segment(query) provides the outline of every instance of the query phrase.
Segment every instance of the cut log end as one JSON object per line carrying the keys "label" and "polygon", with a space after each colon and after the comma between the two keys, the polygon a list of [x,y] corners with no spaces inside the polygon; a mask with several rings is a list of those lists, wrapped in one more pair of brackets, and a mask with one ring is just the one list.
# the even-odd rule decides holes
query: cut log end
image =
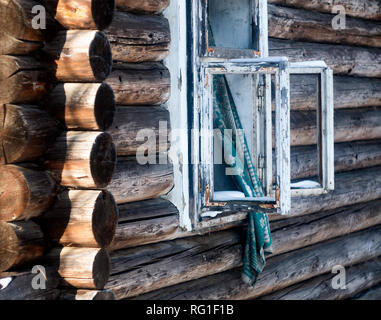
{"label": "cut log end", "polygon": [[103,188],[108,185],[112,178],[115,167],[116,159],[116,148],[112,141],[112,137],[107,133],[103,133],[96,138],[95,143],[92,149],[90,157],[91,168],[91,172],[95,183],[98,187]]}
{"label": "cut log end", "polygon": [[97,32],[91,44],[89,49],[90,63],[93,73],[95,80],[102,81],[109,75],[111,71],[112,61],[112,57],[111,48],[108,40],[106,36],[101,32]]}
{"label": "cut log end", "polygon": [[93,275],[94,285],[97,290],[103,289],[108,281],[111,267],[110,264],[110,258],[106,250],[102,249],[96,254],[94,261],[93,270]]}
{"label": "cut log end", "polygon": [[94,210],[93,219],[93,230],[94,236],[97,242],[101,247],[105,247],[109,245],[112,241],[114,237],[117,224],[118,216],[118,209],[115,201],[111,193],[104,191],[98,196],[96,201]]}
{"label": "cut log end", "polygon": [[103,130],[107,130],[111,126],[113,122],[116,109],[114,92],[108,84],[104,83],[100,86],[96,96],[94,106],[94,112],[96,121],[99,127]]}
{"label": "cut log end", "polygon": [[91,7],[93,19],[95,24],[97,27],[97,29],[101,30],[107,27],[112,21],[115,9],[115,0],[93,0],[91,3]]}
{"label": "cut log end", "polygon": [[17,246],[17,237],[10,225],[4,222],[0,222],[0,271],[4,271],[9,269],[14,264],[17,259],[18,255]]}

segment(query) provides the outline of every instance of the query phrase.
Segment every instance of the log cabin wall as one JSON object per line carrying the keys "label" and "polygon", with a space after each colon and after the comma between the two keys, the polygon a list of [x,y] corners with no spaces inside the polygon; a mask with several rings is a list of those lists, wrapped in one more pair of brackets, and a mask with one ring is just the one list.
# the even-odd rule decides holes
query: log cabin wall
{"label": "log cabin wall", "polygon": [[[380,298],[381,268],[381,90],[380,8],[374,1],[362,0],[342,1],[347,8],[347,31],[331,29],[332,13],[325,1],[269,0],[270,55],[287,56],[292,60],[324,60],[335,71],[335,183],[336,191],[320,196],[293,198],[291,217],[270,216],[274,251],[254,288],[241,282],[241,271],[245,224],[241,222],[214,227],[199,235],[179,228],[179,209],[162,196],[172,188],[174,181],[172,164],[139,165],[134,154],[143,142],[135,137],[141,128],[152,128],[157,138],[151,147],[161,151],[157,156],[162,157],[170,147],[169,141],[160,138],[159,121],[169,121],[170,115],[164,103],[178,87],[171,86],[169,69],[161,62],[169,54],[172,28],[162,13],[170,4],[168,0],[117,0],[113,19],[88,12],[86,21],[79,19],[65,20],[65,4],[88,4],[92,1],[42,0],[51,15],[50,34],[29,36],[25,30],[16,34],[6,28],[3,36],[10,49],[2,49],[1,82],[9,87],[2,94],[2,155],[3,163],[0,173],[0,270],[0,278],[13,280],[0,293],[0,299],[311,299]],[[315,166],[306,160],[314,157],[310,145],[313,117],[308,82],[293,82],[291,132],[293,144],[292,174],[296,179],[311,176]],[[47,266],[47,290],[31,289],[31,267],[37,264]],[[347,290],[335,290],[331,288],[332,268],[337,265],[345,266],[347,273]],[[80,56],[84,45],[96,48],[93,58]],[[111,59],[106,43],[109,43],[113,59],[112,71],[104,62]],[[35,104],[40,106],[26,109],[21,103]],[[119,214],[114,236],[114,222],[117,210]],[[31,0],[15,1],[31,6]],[[113,143],[116,148],[114,161]]]}

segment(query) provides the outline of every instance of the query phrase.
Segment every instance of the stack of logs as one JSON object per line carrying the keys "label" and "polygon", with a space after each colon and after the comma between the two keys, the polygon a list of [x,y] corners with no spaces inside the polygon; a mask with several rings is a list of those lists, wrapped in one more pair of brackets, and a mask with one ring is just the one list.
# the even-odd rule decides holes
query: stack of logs
{"label": "stack of logs", "polygon": [[[2,29],[1,36],[4,44],[1,49],[0,66],[1,129],[0,208],[0,277],[10,276],[14,278],[7,290],[0,292],[0,299],[39,299],[57,297],[57,283],[70,289],[61,291],[61,299],[113,299],[113,294],[103,289],[109,277],[110,266],[107,248],[113,239],[118,218],[118,204],[154,198],[167,193],[173,187],[173,170],[170,162],[139,165],[135,155],[140,147],[151,154],[160,151],[156,159],[165,159],[169,144],[169,112],[163,105],[170,96],[170,73],[161,62],[169,53],[170,33],[168,21],[160,14],[168,5],[168,1],[142,1],[116,0],[117,12],[114,0],[101,1],[93,0],[41,0],[37,3],[31,0],[1,0]],[[22,297],[13,286],[30,286],[30,272],[17,271],[19,267],[40,263],[48,268],[48,291],[39,295],[33,290],[25,290]],[[32,23],[34,16],[32,8],[42,4],[47,10],[47,30],[34,29]],[[145,135],[141,129],[151,129],[155,137]],[[18,17],[11,25],[5,17]]]}

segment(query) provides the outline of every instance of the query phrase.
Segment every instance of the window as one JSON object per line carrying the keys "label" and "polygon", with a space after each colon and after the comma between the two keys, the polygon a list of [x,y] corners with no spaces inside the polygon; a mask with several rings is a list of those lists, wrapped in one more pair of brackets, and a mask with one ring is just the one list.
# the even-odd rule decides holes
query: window
{"label": "window", "polygon": [[[290,66],[290,77],[310,76],[310,80],[302,79],[302,81],[315,81],[316,93],[311,91],[310,95],[316,98],[314,102],[316,106],[316,111],[308,112],[310,116],[316,115],[316,130],[313,137],[314,143],[303,150],[313,149],[312,155],[316,155],[316,159],[311,159],[311,161],[316,167],[311,170],[314,176],[296,180],[291,183],[292,196],[315,195],[325,193],[334,189],[334,116],[333,93],[333,71],[322,61],[313,61],[315,62],[292,63]],[[291,148],[291,155],[293,155],[293,151],[297,148]]]}
{"label": "window", "polygon": [[252,58],[261,56],[266,50],[267,40],[264,39],[267,37],[267,6],[266,1],[254,0],[199,0],[199,10],[201,18],[199,23],[200,47],[200,56],[220,58]]}

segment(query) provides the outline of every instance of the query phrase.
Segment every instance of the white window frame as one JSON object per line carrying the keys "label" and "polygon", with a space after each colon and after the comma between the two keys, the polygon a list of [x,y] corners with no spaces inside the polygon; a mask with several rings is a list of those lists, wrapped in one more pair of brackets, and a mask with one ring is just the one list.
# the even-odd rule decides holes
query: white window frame
{"label": "white window frame", "polygon": [[[324,194],[334,189],[334,119],[333,79],[333,73],[332,69],[328,67],[324,61],[305,61],[307,62],[290,63],[290,75],[312,74],[320,76],[320,105],[317,107],[321,110],[317,110],[317,136],[320,141],[317,141],[318,147],[318,159],[319,173],[321,188],[291,189],[292,196],[304,196]],[[321,123],[319,120],[318,112],[321,116]]]}

